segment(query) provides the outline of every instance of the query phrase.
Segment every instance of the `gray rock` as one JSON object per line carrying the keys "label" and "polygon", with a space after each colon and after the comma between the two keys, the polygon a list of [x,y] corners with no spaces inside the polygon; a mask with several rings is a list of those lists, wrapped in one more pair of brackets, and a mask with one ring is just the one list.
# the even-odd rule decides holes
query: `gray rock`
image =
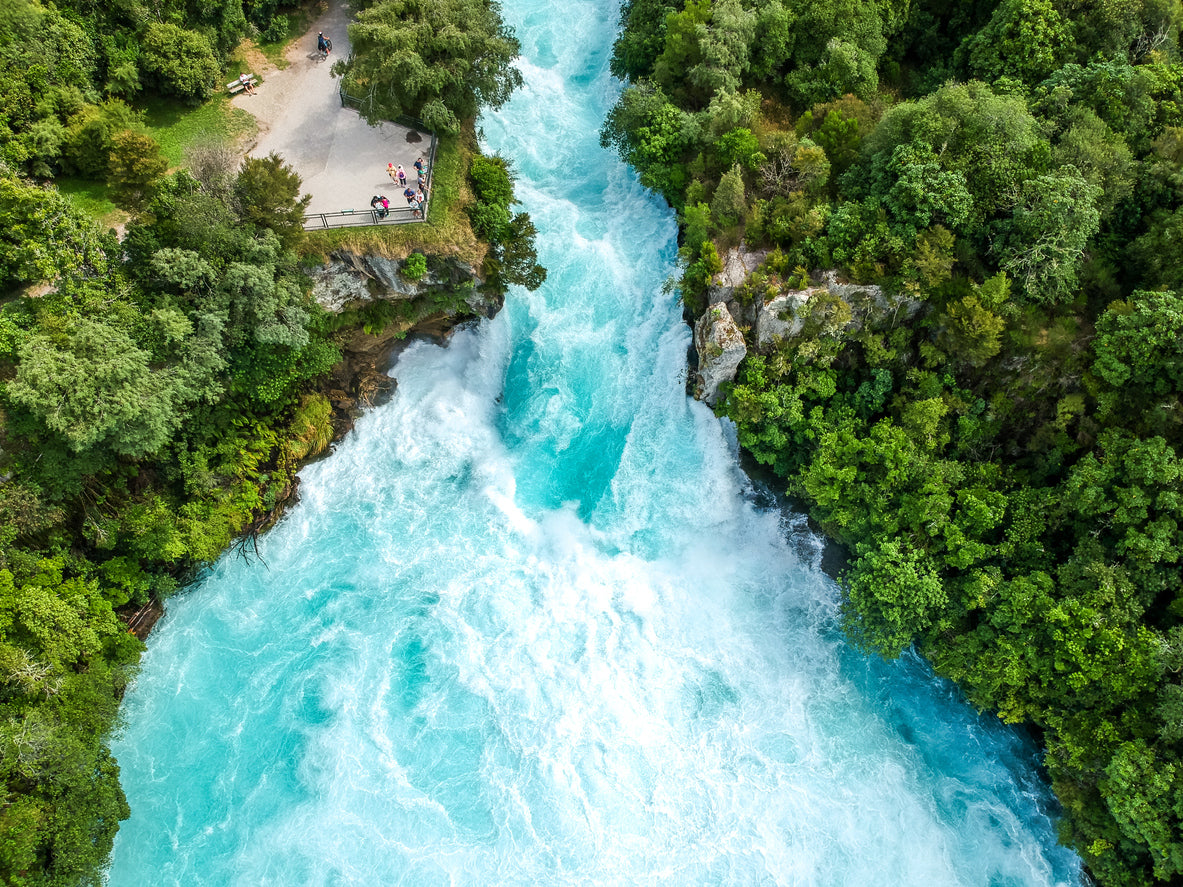
{"label": "gray rock", "polygon": [[823,288],[844,300],[852,309],[853,318],[847,331],[856,331],[868,322],[878,326],[888,321],[894,322],[913,319],[923,306],[923,302],[902,294],[886,293],[879,285],[840,283],[835,270],[828,270],[823,275]]}
{"label": "gray rock", "polygon": [[782,339],[795,337],[801,333],[805,320],[802,311],[811,296],[825,288],[813,287],[803,290],[792,290],[784,292],[772,299],[759,305],[755,326],[756,349],[763,351],[769,349]]}
{"label": "gray rock", "polygon": [[755,348],[765,352],[782,339],[796,337],[802,333],[806,314],[803,310],[811,299],[821,292],[840,298],[851,307],[851,320],[844,328],[844,333],[856,332],[869,322],[875,325],[911,320],[924,305],[921,301],[904,295],[886,293],[879,285],[842,283],[834,270],[823,273],[821,285],[798,290],[784,290],[772,299],[758,305],[754,326],[755,332]]}
{"label": "gray rock", "polygon": [[487,304],[489,300],[477,292],[481,280],[469,264],[453,259],[428,264],[436,266],[419,280],[408,280],[399,273],[403,261],[378,256],[361,255],[340,251],[332,253],[326,265],[308,272],[313,281],[313,297],[327,312],[338,313],[374,300],[412,300],[428,294],[439,293],[452,294],[464,289],[472,293],[464,300],[475,313],[487,314],[498,309]]}
{"label": "gray rock", "polygon": [[743,335],[724,303],[720,302],[711,305],[698,321],[695,327],[694,341],[699,358],[699,365],[697,373],[696,397],[714,407],[720,383],[734,381],[738,366],[747,353]]}
{"label": "gray rock", "polygon": [[723,258],[724,269],[712,278],[707,293],[709,303],[727,302],[732,299],[735,288],[743,285],[749,275],[761,265],[769,254],[769,250],[765,249],[752,251],[743,246],[730,248]]}

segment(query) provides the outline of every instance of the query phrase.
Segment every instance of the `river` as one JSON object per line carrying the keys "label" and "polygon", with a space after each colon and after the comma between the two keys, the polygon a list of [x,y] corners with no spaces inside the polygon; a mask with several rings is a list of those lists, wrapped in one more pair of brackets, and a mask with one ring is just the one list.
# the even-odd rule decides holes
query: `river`
{"label": "river", "polygon": [[259,542],[257,558],[229,554],[168,607],[122,709],[126,725],[114,745],[133,815],[116,838],[110,885],[473,885],[670,885],[912,885],[1079,885],[1079,860],[1056,843],[1051,800],[1029,740],[972,710],[914,656],[887,664],[851,651],[836,627],[837,588],[818,570],[819,546],[800,521],[763,506],[740,471],[724,425],[683,393],[688,332],[675,296],[662,289],[676,255],[674,216],[598,144],[597,129],[619,88],[606,71],[618,13],[615,0],[509,0],[503,11],[522,41],[526,86],[502,112],[482,118],[485,143],[512,159],[550,277],[538,293],[513,292],[499,317],[456,334],[447,348],[415,343],[398,358],[396,397],[365,416],[332,456],[303,470],[302,502]]}

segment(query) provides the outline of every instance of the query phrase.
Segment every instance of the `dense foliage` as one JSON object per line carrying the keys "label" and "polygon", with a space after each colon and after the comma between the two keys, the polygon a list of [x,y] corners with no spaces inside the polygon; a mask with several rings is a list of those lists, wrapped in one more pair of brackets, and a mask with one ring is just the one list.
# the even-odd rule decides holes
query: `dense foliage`
{"label": "dense foliage", "polygon": [[358,18],[348,29],[353,55],[333,65],[334,75],[341,76],[344,90],[359,100],[361,112],[370,120],[392,119],[405,115],[420,119],[430,128],[445,132],[458,132],[463,121],[474,118],[480,106],[499,108],[522,82],[521,73],[510,65],[521,49],[510,29],[501,21],[498,4],[492,0],[352,0]]}
{"label": "dense foliage", "polygon": [[[889,657],[913,643],[978,706],[1037,729],[1046,742],[1046,764],[1065,811],[1063,831],[1102,886],[1183,882],[1183,333],[1183,74],[1178,39],[1183,7],[1163,0],[768,0],[628,0],[612,66],[628,83],[602,134],[679,211],[683,227],[683,296],[692,315],[723,297],[746,325],[776,296],[814,284],[824,269],[883,288],[884,296],[857,305],[819,289],[792,309],[798,333],[758,347],[749,329],[749,355],[720,403],[747,450],[776,473],[852,556],[842,580],[844,624],[855,643]],[[711,287],[727,250],[742,243],[768,253],[760,269],[733,293]]]}
{"label": "dense foliage", "polygon": [[[98,884],[119,823],[129,812],[107,741],[143,645],[127,626],[151,604],[157,604],[244,534],[249,539],[290,495],[299,461],[326,448],[333,434],[333,410],[317,384],[342,359],[338,343],[350,321],[379,327],[394,319],[408,327],[421,316],[466,313],[471,288],[395,303],[398,317],[328,317],[313,303],[299,257],[305,197],[297,173],[278,156],[242,160],[227,146],[210,145],[189,155],[190,170],[172,171],[134,105],[143,91],[198,103],[220,83],[227,54],[253,27],[283,38],[286,19],[274,0],[108,4],[11,0],[0,5],[0,883],[38,887]],[[503,161],[476,157],[472,174],[474,227],[488,240],[488,289],[541,283],[528,216],[512,213],[512,182]],[[100,181],[132,217],[122,237],[99,228],[47,181],[62,174]],[[454,114],[474,115],[477,101],[500,101],[515,81],[503,77],[494,85],[469,79],[446,97]],[[405,265],[411,278],[430,275],[441,263],[417,253]],[[490,6],[481,20],[515,48]],[[457,198],[461,182],[436,184]]]}
{"label": "dense foliage", "polygon": [[505,160],[498,156],[475,156],[470,166],[469,177],[475,199],[467,209],[474,232],[491,245],[483,269],[488,285],[501,290],[510,285],[521,285],[533,292],[546,280],[546,270],[538,263],[535,245],[536,229],[527,213],[513,213],[510,208],[516,202],[510,170]]}
{"label": "dense foliage", "polygon": [[98,232],[54,191],[21,180],[5,169],[0,177],[0,224],[10,233],[2,289],[49,278],[54,286],[38,297],[8,297],[0,308],[0,401],[3,407],[0,508],[0,880],[13,884],[72,884],[94,880],[127,809],[105,741],[141,645],[115,614],[171,593],[193,565],[208,561],[288,493],[301,440],[323,433],[307,420],[328,427],[320,396],[302,395],[307,381],[327,371],[340,357],[322,333],[289,237],[286,211],[302,203],[296,193],[270,192],[271,217],[260,217],[242,197],[254,179],[285,171],[277,157],[249,161],[220,188],[180,172],[159,183],[144,220],[132,225],[122,244]]}
{"label": "dense foliage", "polygon": [[[0,158],[12,171],[42,177],[69,174],[105,181],[110,173],[108,161],[112,140],[127,132],[149,139],[139,115],[127,105],[145,94],[166,96],[174,101],[196,103],[218,91],[229,54],[244,36],[261,33],[285,36],[288,20],[276,0],[213,0],[197,3],[186,0],[162,0],[153,4],[91,2],[80,0],[45,3],[40,0],[6,0],[0,7]],[[141,196],[133,187],[132,202]]]}

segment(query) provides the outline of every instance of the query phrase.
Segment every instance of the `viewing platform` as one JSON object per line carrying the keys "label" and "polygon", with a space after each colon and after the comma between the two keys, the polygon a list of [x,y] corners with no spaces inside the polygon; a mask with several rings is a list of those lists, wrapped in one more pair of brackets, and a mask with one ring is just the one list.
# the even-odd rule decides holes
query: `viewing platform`
{"label": "viewing platform", "polygon": [[[371,127],[355,109],[357,101],[341,93],[338,80],[330,75],[331,62],[350,53],[348,34],[349,12],[344,3],[330,3],[325,13],[313,24],[309,35],[291,46],[287,55],[288,67],[268,73],[251,96],[243,92],[230,99],[234,105],[251,113],[259,122],[260,136],[248,155],[261,158],[276,152],[301,176],[302,192],[311,195],[304,222],[304,230],[417,223],[429,218],[430,198],[424,205],[423,220],[412,214],[400,185],[387,174],[388,163],[407,171],[408,185],[414,188],[418,178],[413,163],[422,156],[430,173],[435,157],[436,137],[416,121],[386,122]],[[333,39],[333,51],[325,60],[315,51],[318,30]],[[369,208],[373,196],[386,196],[391,208],[384,219]]]}

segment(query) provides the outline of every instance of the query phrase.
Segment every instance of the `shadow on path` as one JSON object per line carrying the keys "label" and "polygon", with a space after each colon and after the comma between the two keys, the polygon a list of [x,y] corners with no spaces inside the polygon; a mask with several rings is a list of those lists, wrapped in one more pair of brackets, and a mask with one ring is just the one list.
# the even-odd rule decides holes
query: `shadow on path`
{"label": "shadow on path", "polygon": [[[421,155],[427,160],[431,136],[391,122],[371,127],[353,110],[342,107],[339,95],[339,80],[329,74],[334,59],[347,57],[351,49],[348,36],[349,10],[343,0],[328,0],[325,11],[315,20],[308,32],[287,49],[288,68],[269,72],[254,96],[238,95],[231,102],[252,114],[260,125],[260,136],[249,156],[263,157],[273,152],[281,155],[300,175],[305,193],[312,194],[308,214],[369,210],[372,195],[387,195],[392,207],[406,207],[401,188],[386,175],[387,163],[403,166],[413,187],[415,180],[414,161]],[[316,59],[316,36],[321,30],[333,41],[333,51],[326,62]]]}

